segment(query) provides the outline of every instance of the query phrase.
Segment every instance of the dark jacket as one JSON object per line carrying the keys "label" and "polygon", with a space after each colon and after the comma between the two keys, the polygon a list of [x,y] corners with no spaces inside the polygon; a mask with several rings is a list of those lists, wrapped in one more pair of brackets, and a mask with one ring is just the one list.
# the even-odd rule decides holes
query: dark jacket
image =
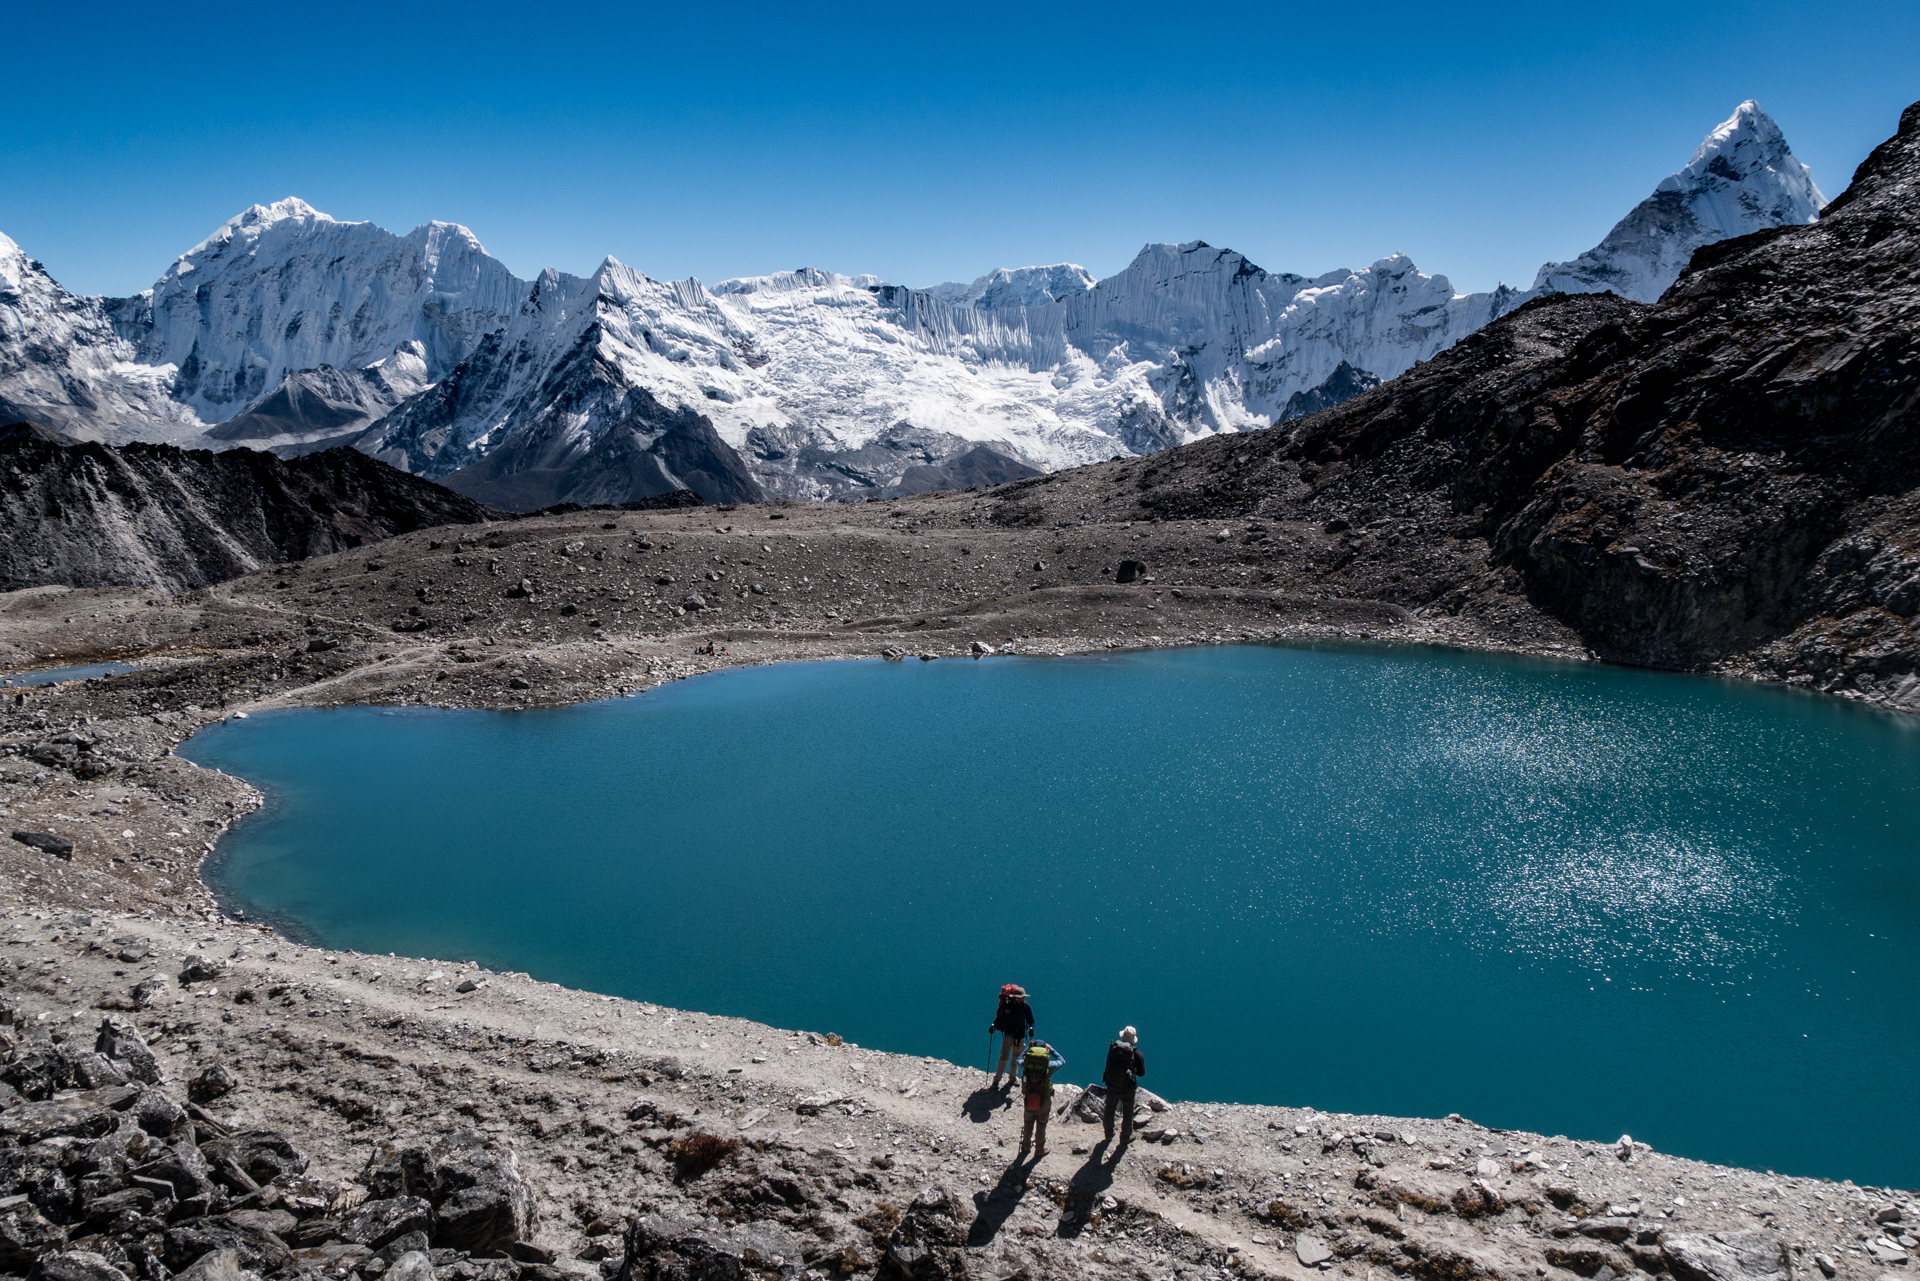
{"label": "dark jacket", "polygon": [[1110,1043],[1103,1079],[1108,1088],[1123,1092],[1131,1092],[1136,1086],[1137,1078],[1143,1075],[1145,1070],[1144,1057],[1139,1049],[1122,1041],[1116,1040]]}
{"label": "dark jacket", "polygon": [[993,1022],[990,1026],[990,1031],[999,1031],[1013,1037],[1026,1038],[1035,1026],[1035,1019],[1028,1003],[1024,998],[1012,997],[1001,999]]}

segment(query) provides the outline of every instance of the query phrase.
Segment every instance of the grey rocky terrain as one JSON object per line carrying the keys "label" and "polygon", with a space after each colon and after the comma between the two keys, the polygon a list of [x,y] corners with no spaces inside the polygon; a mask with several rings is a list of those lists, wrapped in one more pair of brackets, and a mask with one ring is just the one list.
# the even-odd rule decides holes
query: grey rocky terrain
{"label": "grey rocky terrain", "polygon": [[500,516],[482,504],[348,450],[332,450],[289,461],[242,448],[219,453],[140,443],[116,447],[78,440],[38,424],[19,422],[0,427],[0,588],[133,585],[172,592],[226,580],[259,567],[380,541],[398,532]]}
{"label": "grey rocky terrain", "polygon": [[[1709,1167],[1596,1135],[1562,1138],[1495,1132],[1464,1121],[1327,1115],[1310,1109],[1163,1104],[1124,1154],[1103,1146],[1063,1089],[1050,1154],[1033,1169],[1014,1163],[1018,1115],[971,1068],[835,1044],[837,1038],[606,998],[446,961],[326,953],[225,918],[196,873],[221,832],[262,800],[248,784],[171,755],[192,730],[224,715],[347,701],[517,708],[622,694],[729,664],[842,657],[964,661],[986,650],[1034,654],[1285,637],[1366,637],[1583,655],[1577,638],[1515,594],[1503,610],[1439,618],[1314,587],[1348,552],[1343,534],[1299,521],[1006,522],[1031,489],[928,494],[889,505],[580,512],[414,533],[168,598],[124,589],[40,589],[0,595],[0,659],[14,669],[121,656],[140,666],[110,677],[10,690],[0,721],[0,945],[17,1102],[0,1111],[15,1162],[11,1272],[104,1281],[171,1274],[539,1281],[604,1277],[789,1276],[1376,1276],[1754,1281],[1793,1276],[1900,1277],[1916,1207],[1893,1191]],[[523,1180],[531,1207],[512,1239],[483,1244],[446,1226],[462,1163],[483,1159]],[[271,1135],[305,1158],[304,1169],[237,1179],[214,1159],[233,1135]],[[93,1057],[107,1019],[107,1048],[143,1038],[163,1076],[121,1086]],[[210,1185],[137,1183],[150,1160],[200,1170]],[[123,1140],[146,1161],[93,1165]]]}
{"label": "grey rocky terrain", "polygon": [[40,1278],[457,1278],[464,1281],[725,1277],[1189,1277],[1205,1275],[1472,1278],[1666,1277],[1690,1281],[1904,1276],[1920,1207],[1918,1194],[1714,1167],[1653,1152],[1627,1137],[1601,1142],[1491,1130],[1467,1120],[1334,1115],[1307,1108],[1143,1103],[1136,1141],[1116,1152],[1071,1087],[1057,1094],[1050,1153],[1036,1163],[1017,1160],[1018,1112],[971,1067],[849,1046],[827,1031],[792,1031],[577,992],[457,962],[317,951],[223,919],[20,907],[0,913],[0,993],[10,1025],[0,1030],[0,1152],[12,1194],[0,1203],[0,1268]]}

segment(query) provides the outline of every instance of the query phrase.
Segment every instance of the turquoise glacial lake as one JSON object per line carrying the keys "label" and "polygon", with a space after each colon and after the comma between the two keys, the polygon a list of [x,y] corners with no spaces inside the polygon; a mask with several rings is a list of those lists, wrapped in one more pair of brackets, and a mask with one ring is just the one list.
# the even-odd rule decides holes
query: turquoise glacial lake
{"label": "turquoise glacial lake", "polygon": [[868,1046],[982,1064],[998,985],[1022,982],[1072,1081],[1096,1080],[1106,1042],[1123,1023],[1139,1026],[1150,1088],[1180,1100],[1257,1102],[1386,1115],[1463,1115],[1484,1124],[1608,1142],[1625,1132],[1672,1154],[1874,1184],[1920,1185],[1920,722],[1788,690],[1643,671],[1421,649],[1246,646],[1074,658],[815,663],[721,672],[606,703],[531,713],[348,709],[265,714],[201,731],[185,754],[261,785],[271,800],[221,844],[209,875],[228,902],[300,925],[330,947],[477,961],[590,990],[825,1032]]}

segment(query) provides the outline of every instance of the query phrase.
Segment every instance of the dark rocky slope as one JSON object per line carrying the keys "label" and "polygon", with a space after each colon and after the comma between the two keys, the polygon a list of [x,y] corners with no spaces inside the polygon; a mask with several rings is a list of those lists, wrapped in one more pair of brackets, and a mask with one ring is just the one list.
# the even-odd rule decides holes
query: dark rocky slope
{"label": "dark rocky slope", "polygon": [[1076,504],[1111,518],[1122,505],[1160,517],[1256,517],[1320,523],[1347,545],[1319,571],[1325,588],[1449,614],[1524,601],[1566,623],[1602,658],[1661,667],[1752,671],[1885,702],[1920,706],[1920,494],[1920,103],[1816,224],[1763,232],[1705,248],[1656,305],[1602,295],[1547,298],[1530,304],[1394,381],[1284,429],[1214,439],[1007,494],[999,518],[1009,523],[1050,523]]}
{"label": "dark rocky slope", "polygon": [[34,423],[16,423],[0,429],[0,591],[39,586],[140,586],[175,592],[232,578],[257,568],[357,547],[398,533],[446,524],[471,524],[500,516],[482,504],[349,449],[335,449],[291,460],[244,449],[216,453],[143,443],[118,447],[80,442]]}

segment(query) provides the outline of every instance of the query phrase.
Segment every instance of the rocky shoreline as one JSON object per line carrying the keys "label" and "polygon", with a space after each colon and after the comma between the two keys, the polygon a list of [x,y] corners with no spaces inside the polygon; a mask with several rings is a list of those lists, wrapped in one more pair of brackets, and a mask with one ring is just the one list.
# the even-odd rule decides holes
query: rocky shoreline
{"label": "rocky shoreline", "polygon": [[1904,1275],[1920,1196],[1711,1166],[1658,1154],[1631,1140],[1591,1142],[1489,1129],[1458,1117],[1424,1120],[1155,1101],[1128,1150],[1112,1152],[1071,1087],[1060,1093],[1049,1155],[1032,1168],[1015,1160],[1018,1115],[977,1069],[847,1045],[830,1033],[793,1031],[578,992],[462,963],[305,949],[242,923],[15,908],[0,915],[0,960],[9,1015],[0,1147],[15,1191],[0,1207],[0,1267],[49,1278],[280,1276],[539,1281],[722,1276],[1347,1276],[1616,1278],[1641,1273],[1684,1281]]}
{"label": "rocky shoreline", "polygon": [[[194,730],[223,716],[346,703],[524,708],[626,694],[729,665],[838,658],[939,659],[1272,639],[1369,639],[1590,658],[1574,635],[1496,580],[1460,612],[1426,615],[1352,590],[1351,532],[1305,522],[1076,520],[1007,523],[1003,490],[844,508],[785,506],[560,516],[416,533],[170,598],[113,589],[23,591],[0,597],[0,657],[12,670],[110,658],[139,659],[137,671],[63,686],[9,689],[0,727],[0,820],[16,838],[0,843],[0,998],[8,1004],[0,1154],[16,1171],[0,1237],[16,1243],[0,1271],[93,1281],[199,1273],[505,1281],[672,1276],[1264,1276],[1621,1277],[1636,1271],[1683,1280],[1904,1275],[1919,1207],[1910,1194],[1708,1166],[1621,1144],[1492,1131],[1464,1121],[1326,1115],[1311,1109],[1165,1104],[1117,1161],[1064,1092],[1051,1153],[1035,1171],[1013,1165],[1018,1117],[969,1068],[838,1044],[837,1038],[652,1007],[443,962],[317,951],[221,914],[197,869],[222,832],[263,799],[248,784],[172,755]],[[515,1171],[530,1201],[508,1239],[466,1237],[448,1203],[475,1164]],[[235,1135],[263,1133],[300,1151],[305,1168],[234,1173],[206,1154]],[[127,1152],[157,1144],[206,1176],[167,1208]]]}

